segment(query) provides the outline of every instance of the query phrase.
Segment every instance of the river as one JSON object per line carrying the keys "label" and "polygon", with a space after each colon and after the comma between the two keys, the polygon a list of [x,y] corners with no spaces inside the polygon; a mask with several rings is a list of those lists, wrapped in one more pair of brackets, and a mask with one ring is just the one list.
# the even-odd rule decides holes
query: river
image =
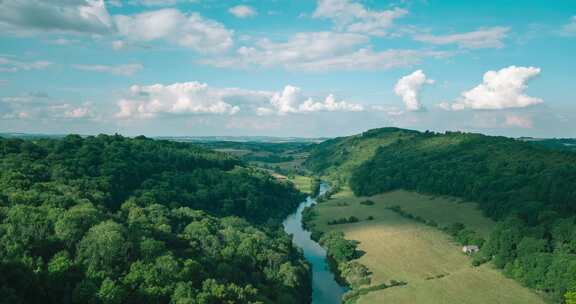
{"label": "river", "polygon": [[[341,297],[347,290],[347,288],[339,285],[336,281],[333,274],[329,269],[326,259],[326,251],[318,243],[311,239],[311,233],[302,227],[302,213],[304,208],[316,204],[316,200],[309,196],[305,201],[300,204],[296,212],[287,217],[283,224],[286,232],[293,235],[293,243],[303,250],[305,258],[312,266],[312,286],[313,290],[312,297],[312,304],[332,304],[341,303]],[[324,194],[328,189],[328,185],[323,182],[320,186],[320,195]]]}

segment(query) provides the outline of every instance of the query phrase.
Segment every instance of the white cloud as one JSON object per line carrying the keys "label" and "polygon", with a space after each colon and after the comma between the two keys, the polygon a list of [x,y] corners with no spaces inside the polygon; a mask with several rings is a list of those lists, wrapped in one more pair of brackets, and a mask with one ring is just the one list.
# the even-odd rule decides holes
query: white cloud
{"label": "white cloud", "polygon": [[377,52],[369,48],[361,48],[370,41],[367,36],[353,33],[321,32],[306,32],[293,35],[285,42],[274,42],[268,39],[260,39],[251,46],[244,46],[238,49],[234,57],[220,57],[202,60],[203,63],[219,67],[244,68],[262,67],[266,68],[281,67],[290,70],[319,71],[348,70],[379,70],[402,66],[408,66],[419,63],[422,58],[447,56],[446,52],[407,50],[389,50]]}
{"label": "white cloud", "polygon": [[126,64],[113,66],[109,65],[73,65],[74,68],[79,70],[86,71],[94,72],[107,73],[115,75],[125,76],[129,76],[133,75],[139,71],[143,68],[142,64],[137,63],[135,64]]}
{"label": "white cloud", "polygon": [[515,108],[522,108],[537,104],[542,103],[542,99],[526,95],[525,91],[527,88],[527,82],[541,72],[540,68],[511,66],[497,71],[489,71],[484,74],[483,83],[468,91],[463,92],[461,97],[455,102],[451,104],[447,103],[440,104],[440,107],[449,110],[457,110],[472,109],[491,110]]}
{"label": "white cloud", "polygon": [[6,32],[13,34],[32,34],[40,32],[61,32],[92,33],[101,34],[109,32],[113,26],[109,13],[103,0],[4,0],[0,2],[0,27]]}
{"label": "white cloud", "polygon": [[26,62],[7,57],[0,57],[0,72],[15,72],[24,71],[39,70],[43,70],[47,68],[53,64],[48,61],[40,61]]}
{"label": "white cloud", "polygon": [[500,48],[504,46],[502,40],[506,38],[509,28],[505,27],[493,27],[489,28],[483,28],[470,32],[447,35],[439,35],[423,34],[415,35],[414,39],[418,41],[439,45],[456,44],[461,48],[475,49],[484,48]]}
{"label": "white cloud", "polygon": [[569,23],[563,26],[560,32],[560,35],[565,36],[569,36],[571,37],[576,36],[576,16],[572,16]]}
{"label": "white cloud", "polygon": [[75,104],[59,100],[54,100],[44,93],[30,93],[25,95],[15,96],[0,97],[0,117],[4,119],[42,119],[46,120],[79,119],[89,119],[95,117],[91,103]]}
{"label": "white cloud", "polygon": [[165,85],[159,84],[147,86],[141,86],[135,85],[130,88],[130,93],[128,97],[120,100],[118,103],[120,110],[116,116],[120,118],[150,118],[162,114],[236,114],[239,110],[239,106],[234,106],[224,101],[225,92],[220,90],[211,88],[206,83],[192,82],[178,83],[170,85]]}
{"label": "white cloud", "polygon": [[247,18],[256,16],[257,14],[256,10],[249,6],[245,5],[239,5],[232,7],[231,7],[228,12],[238,18]]}
{"label": "white cloud", "polygon": [[159,40],[163,40],[204,53],[219,52],[229,49],[233,44],[233,31],[229,30],[222,24],[212,20],[206,19],[196,13],[185,14],[176,9],[163,9],[159,10],[147,12],[134,15],[118,15],[114,16],[119,34],[125,37],[129,40],[137,42],[147,42]]}
{"label": "white cloud", "polygon": [[116,40],[112,42],[112,48],[115,50],[119,50],[123,49],[126,45],[126,43],[124,41],[120,40]]}
{"label": "white cloud", "polygon": [[421,102],[419,100],[419,93],[422,88],[423,84],[433,84],[435,80],[428,79],[422,70],[418,70],[410,74],[401,78],[395,85],[394,92],[403,99],[407,111],[418,111],[423,109]]}
{"label": "white cloud", "polygon": [[271,107],[261,107],[257,109],[257,115],[269,115],[273,114],[284,115],[294,113],[328,112],[354,112],[363,111],[363,106],[358,104],[349,103],[345,101],[337,101],[332,94],[328,95],[323,101],[317,101],[310,97],[304,97],[301,92],[300,88],[288,85],[287,85],[282,92],[275,93],[270,100]]}
{"label": "white cloud", "polygon": [[393,24],[395,20],[406,15],[409,11],[399,8],[395,8],[388,10],[376,11],[365,8],[362,4],[349,0],[319,0],[318,5],[313,16],[316,18],[327,18],[333,20],[338,30],[343,31],[354,32],[377,36],[384,36],[388,34],[388,30]]}
{"label": "white cloud", "polygon": [[60,37],[56,39],[50,40],[45,41],[50,44],[57,45],[65,46],[70,45],[77,43],[78,43],[78,41]]}
{"label": "white cloud", "polygon": [[300,113],[325,112],[355,112],[364,110],[362,105],[339,101],[331,94],[322,100],[317,100],[303,95],[300,88],[288,85],[280,92],[211,87],[204,83],[194,82],[187,82],[168,85],[159,84],[148,86],[132,86],[128,95],[117,102],[119,109],[116,115],[119,118],[152,118],[160,115],[181,114],[179,115],[208,114],[233,115],[239,113],[242,107],[242,113],[255,113],[260,116],[273,114],[282,115]]}
{"label": "white cloud", "polygon": [[505,116],[504,126],[507,127],[514,127],[530,129],[533,128],[533,122],[531,118],[527,117],[520,116],[515,114],[509,114]]}
{"label": "white cloud", "polygon": [[154,7],[165,6],[173,6],[180,3],[195,3],[199,1],[197,0],[129,0],[128,3],[129,5],[144,6]]}

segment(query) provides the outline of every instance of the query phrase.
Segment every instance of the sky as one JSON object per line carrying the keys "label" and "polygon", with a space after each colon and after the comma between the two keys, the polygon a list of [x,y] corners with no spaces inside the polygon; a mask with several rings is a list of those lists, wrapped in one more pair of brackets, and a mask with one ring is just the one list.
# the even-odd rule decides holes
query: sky
{"label": "sky", "polygon": [[391,126],[418,130],[479,132],[493,135],[547,137],[576,137],[576,2],[572,0],[496,0],[474,1],[438,0],[269,0],[265,1],[249,0],[0,0],[0,132],[59,134],[74,133],[83,134],[118,133],[130,136],[245,136],[250,135],[316,137],[345,136],[374,128]]}

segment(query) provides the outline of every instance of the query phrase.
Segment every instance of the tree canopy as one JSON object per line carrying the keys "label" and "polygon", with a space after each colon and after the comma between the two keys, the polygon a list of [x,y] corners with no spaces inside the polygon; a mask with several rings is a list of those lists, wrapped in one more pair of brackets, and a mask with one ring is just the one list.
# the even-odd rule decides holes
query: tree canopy
{"label": "tree canopy", "polygon": [[291,184],[277,181],[266,172],[246,166],[235,157],[184,143],[152,140],[144,137],[130,139],[118,135],[89,137],[71,135],[60,139],[0,139],[0,302],[13,303],[307,303],[310,297],[310,270],[300,251],[293,247],[290,238],[280,228],[281,220],[296,208],[302,197]]}

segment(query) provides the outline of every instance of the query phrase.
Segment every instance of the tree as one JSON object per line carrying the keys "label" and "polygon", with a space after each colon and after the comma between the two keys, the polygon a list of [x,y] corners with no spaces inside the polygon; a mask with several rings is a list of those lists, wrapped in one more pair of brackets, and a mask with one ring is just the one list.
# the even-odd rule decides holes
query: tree
{"label": "tree", "polygon": [[106,221],[92,227],[78,245],[78,253],[77,260],[87,268],[87,274],[91,277],[109,276],[111,277],[118,276],[119,272],[124,266],[127,260],[130,246],[125,236],[125,230],[123,226],[113,221]]}

